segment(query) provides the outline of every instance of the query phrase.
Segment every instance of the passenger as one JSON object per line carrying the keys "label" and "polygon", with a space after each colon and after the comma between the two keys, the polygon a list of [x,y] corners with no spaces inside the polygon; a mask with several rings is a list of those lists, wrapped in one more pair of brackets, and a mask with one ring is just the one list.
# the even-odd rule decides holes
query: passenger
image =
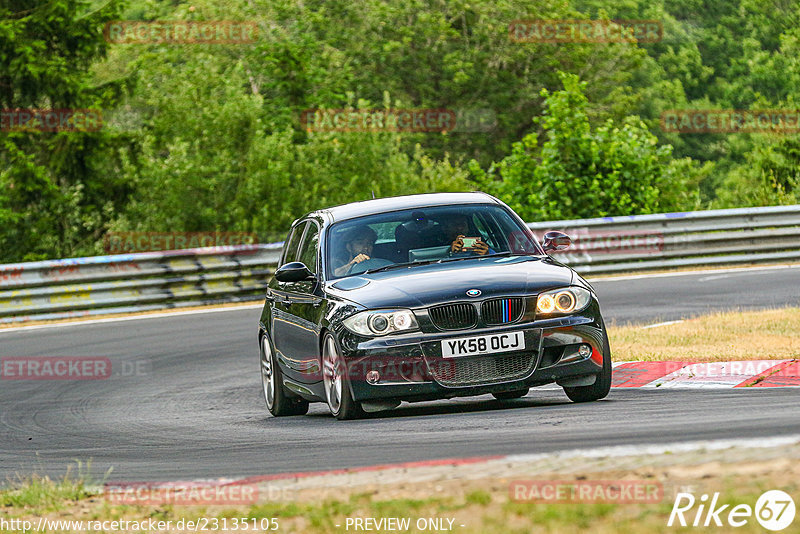
{"label": "passenger", "polygon": [[474,247],[466,250],[464,248],[463,240],[470,229],[469,221],[467,215],[457,214],[452,214],[443,219],[442,225],[446,241],[450,244],[450,255],[463,255],[469,253],[474,253],[478,255],[485,255],[488,253],[494,253],[479,236]]}
{"label": "passenger", "polygon": [[374,244],[377,239],[377,234],[368,226],[363,226],[353,229],[343,240],[345,244],[346,258],[342,260],[343,264],[339,267],[334,269],[334,274],[337,276],[345,276],[352,266],[358,263],[371,259],[373,251]]}

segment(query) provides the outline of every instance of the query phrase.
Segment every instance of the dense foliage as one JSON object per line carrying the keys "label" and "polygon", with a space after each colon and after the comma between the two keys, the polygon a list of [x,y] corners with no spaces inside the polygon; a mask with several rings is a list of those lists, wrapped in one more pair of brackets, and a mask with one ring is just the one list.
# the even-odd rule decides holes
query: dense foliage
{"label": "dense foliage", "polygon": [[[144,0],[10,0],[0,4],[0,108],[94,108],[103,110],[104,126],[98,131],[0,131],[0,262],[101,253],[103,235],[109,231],[254,231],[266,242],[282,238],[289,223],[308,209],[372,197],[432,191],[483,189],[503,197],[529,221],[797,202],[800,195],[800,137],[796,134],[683,134],[661,131],[659,117],[665,109],[800,109],[800,3],[781,0],[625,0],[361,1],[348,3],[317,0],[199,0],[191,2]],[[300,119],[303,110],[314,109],[450,109],[459,115],[489,118],[482,125],[445,132],[309,132]],[[661,21],[664,38],[655,43],[519,43],[509,38],[509,23],[521,19],[583,19],[641,19]],[[102,33],[106,22],[120,19],[139,21],[253,21],[258,27],[257,41],[247,44],[109,44]]]}
{"label": "dense foliage", "polygon": [[537,132],[527,134],[520,142],[514,143],[511,154],[484,173],[476,161],[471,161],[472,171],[483,188],[505,199],[526,220],[558,219],[564,220],[590,216],[625,215],[677,210],[698,204],[697,185],[711,164],[698,169],[689,158],[673,159],[671,145],[658,145],[657,138],[638,120],[628,116],[619,127],[610,118],[593,130],[586,113],[589,102],[583,94],[586,83],[580,83],[576,75],[563,75],[564,90],[549,94],[545,88],[541,91],[546,104],[543,116],[533,119],[547,139],[540,143]]}

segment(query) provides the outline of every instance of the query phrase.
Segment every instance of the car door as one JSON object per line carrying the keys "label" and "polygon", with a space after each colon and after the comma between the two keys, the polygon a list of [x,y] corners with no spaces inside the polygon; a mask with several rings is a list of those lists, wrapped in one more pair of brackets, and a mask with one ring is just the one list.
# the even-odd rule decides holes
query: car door
{"label": "car door", "polygon": [[322,307],[321,277],[319,266],[319,244],[320,228],[316,221],[310,220],[305,223],[296,259],[306,265],[316,276],[315,280],[296,282],[279,282],[274,293],[276,310],[280,305],[281,324],[280,329],[282,339],[279,346],[276,340],[276,348],[282,353],[284,361],[289,369],[287,375],[291,378],[307,383],[321,381],[321,371],[319,361],[319,326]]}
{"label": "car door", "polygon": [[[273,278],[270,282],[268,296],[272,308],[271,318],[272,322],[271,327],[272,339],[277,358],[285,365],[291,368],[294,357],[296,343],[292,338],[294,331],[289,310],[290,306],[285,283],[280,282]],[[293,226],[286,240],[279,267],[288,263],[298,261],[299,246],[308,222],[304,221]]]}

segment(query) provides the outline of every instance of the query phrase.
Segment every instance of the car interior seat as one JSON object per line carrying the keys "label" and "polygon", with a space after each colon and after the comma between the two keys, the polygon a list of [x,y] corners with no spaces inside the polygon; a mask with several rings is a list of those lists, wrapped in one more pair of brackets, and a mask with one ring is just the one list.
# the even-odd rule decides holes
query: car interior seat
{"label": "car interior seat", "polygon": [[442,245],[441,238],[441,225],[428,219],[423,212],[414,212],[412,215],[413,219],[398,225],[395,229],[395,237],[398,253],[403,261],[409,261],[409,250],[421,248],[433,247]]}

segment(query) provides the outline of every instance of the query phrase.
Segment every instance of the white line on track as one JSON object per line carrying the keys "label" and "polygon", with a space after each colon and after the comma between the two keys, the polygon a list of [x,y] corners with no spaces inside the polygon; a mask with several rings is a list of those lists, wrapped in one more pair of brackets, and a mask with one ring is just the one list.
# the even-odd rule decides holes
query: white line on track
{"label": "white line on track", "polygon": [[122,317],[96,319],[58,323],[4,328],[0,328],[0,334],[10,332],[28,331],[51,328],[89,325],[115,322],[180,316],[212,313],[241,310],[263,308],[263,304],[251,304],[239,306],[227,306],[219,308],[179,311],[147,314]]}
{"label": "white line on track", "polygon": [[721,279],[734,277],[739,276],[762,275],[769,274],[769,271],[757,271],[755,272],[743,272],[739,273],[723,274],[703,277],[698,279],[699,282],[709,281],[717,279]]}
{"label": "white line on track", "polygon": [[702,450],[722,450],[735,447],[750,448],[765,448],[796,444],[800,442],[800,434],[786,436],[696,441],[686,442],[677,442],[655,445],[627,445],[604,447],[589,449],[577,449],[554,453],[548,453],[513,455],[506,456],[504,460],[517,461],[534,461],[554,457],[576,457],[593,458],[650,455],[659,455],[667,453],[692,452]]}
{"label": "white line on track", "polygon": [[646,329],[659,327],[664,326],[681,323],[685,321],[682,319],[680,320],[676,320],[657,323],[656,323],[641,327],[642,329]]}
{"label": "white line on track", "polygon": [[800,264],[794,264],[790,265],[783,265],[759,267],[728,268],[687,271],[668,273],[660,273],[603,277],[601,278],[591,278],[591,274],[587,273],[586,277],[590,283],[622,281],[650,278],[685,276],[720,273],[748,272],[778,270],[800,268]]}

